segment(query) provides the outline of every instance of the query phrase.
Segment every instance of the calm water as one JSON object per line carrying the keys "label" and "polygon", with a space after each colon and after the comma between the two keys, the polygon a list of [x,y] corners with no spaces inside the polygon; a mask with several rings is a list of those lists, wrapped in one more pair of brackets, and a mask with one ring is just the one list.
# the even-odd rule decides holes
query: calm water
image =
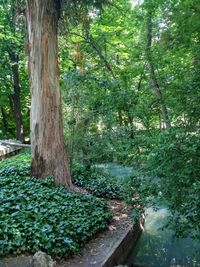
{"label": "calm water", "polygon": [[145,228],[136,246],[128,259],[128,263],[132,263],[139,264],[149,267],[200,267],[200,241],[188,238],[173,239],[174,231],[167,229],[162,230],[161,228],[165,225],[169,212],[167,208],[161,208],[157,211],[154,211],[151,207],[146,210],[147,215],[145,224]]}
{"label": "calm water", "polygon": [[[164,230],[160,229],[167,223],[167,216],[169,215],[169,211],[165,206],[156,211],[151,208],[146,209],[146,219],[144,231],[141,236],[136,246],[133,250],[127,262],[128,264],[133,263],[142,265],[146,267],[200,267],[200,241],[188,238],[184,238],[174,239],[174,232],[171,230],[165,228]],[[133,170],[129,167],[125,167],[115,164],[105,164],[100,166],[106,169],[114,176],[121,178],[129,176]]]}
{"label": "calm water", "polygon": [[120,165],[113,163],[109,163],[107,164],[98,164],[97,166],[105,169],[113,176],[120,178],[124,178],[130,176],[132,173],[133,169],[130,167]]}

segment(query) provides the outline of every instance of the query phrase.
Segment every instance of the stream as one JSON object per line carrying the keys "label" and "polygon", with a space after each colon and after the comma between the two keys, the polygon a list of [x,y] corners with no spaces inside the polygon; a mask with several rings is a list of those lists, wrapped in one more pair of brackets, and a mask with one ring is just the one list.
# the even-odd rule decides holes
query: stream
{"label": "stream", "polygon": [[[189,238],[182,238],[174,239],[174,231],[166,228],[162,229],[167,221],[167,217],[170,213],[167,207],[163,206],[156,211],[151,207],[147,208],[145,212],[146,213],[146,217],[144,230],[139,240],[127,260],[127,264],[138,264],[147,267],[200,267],[200,241]],[[112,175],[121,178],[127,177],[131,174],[132,170],[130,167],[126,167],[111,163],[112,164],[104,164],[98,166],[104,168]]]}
{"label": "stream", "polygon": [[200,265],[200,243],[198,240],[194,240],[190,238],[185,238],[173,239],[174,231],[165,228],[162,230],[161,228],[165,225],[169,211],[166,207],[162,207],[156,211],[152,208],[146,209],[146,218],[144,231],[141,236],[136,246],[131,253],[127,262],[127,263],[131,263],[140,264],[147,267],[199,267]]}

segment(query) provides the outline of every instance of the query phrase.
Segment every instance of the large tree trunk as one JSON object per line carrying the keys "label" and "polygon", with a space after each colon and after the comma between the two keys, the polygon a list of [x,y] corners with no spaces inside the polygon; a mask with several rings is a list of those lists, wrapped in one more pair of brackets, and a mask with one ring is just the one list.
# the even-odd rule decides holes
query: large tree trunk
{"label": "large tree trunk", "polygon": [[43,177],[51,175],[55,176],[56,185],[64,183],[67,188],[71,188],[72,186],[66,153],[64,147],[64,142],[62,118],[61,103],[61,99],[59,87],[57,30],[58,26],[58,14],[57,5],[58,1],[54,0],[27,0],[27,17],[28,25],[29,47],[29,66],[30,72],[31,94],[32,99],[31,106],[31,139],[32,159],[31,172],[34,177]]}
{"label": "large tree trunk", "polygon": [[22,119],[21,107],[20,94],[19,74],[19,57],[17,53],[11,52],[9,54],[12,64],[12,76],[14,92],[11,96],[12,101],[13,105],[13,109],[16,126],[16,138],[23,143],[24,141],[24,135]]}
{"label": "large tree trunk", "polygon": [[171,128],[171,123],[169,118],[168,111],[167,107],[163,99],[160,87],[157,79],[155,74],[155,70],[152,58],[152,16],[151,12],[148,12],[147,17],[147,44],[146,51],[147,59],[152,86],[154,90],[160,106],[163,120],[165,124],[166,128]]}

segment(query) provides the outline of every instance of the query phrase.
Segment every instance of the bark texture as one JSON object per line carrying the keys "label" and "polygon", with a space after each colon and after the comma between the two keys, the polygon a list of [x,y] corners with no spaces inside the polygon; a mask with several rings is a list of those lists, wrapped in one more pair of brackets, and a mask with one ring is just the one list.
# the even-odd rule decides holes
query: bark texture
{"label": "bark texture", "polygon": [[163,99],[160,87],[157,79],[155,74],[155,70],[152,58],[152,15],[150,11],[147,16],[147,45],[146,49],[147,59],[150,76],[151,82],[159,103],[160,105],[163,121],[164,121],[166,128],[171,128],[171,123],[170,121],[168,112],[167,107]]}
{"label": "bark texture", "polygon": [[56,0],[27,0],[27,18],[28,26],[29,48],[29,65],[32,103],[31,104],[31,139],[32,161],[31,169],[33,177],[43,177],[51,175],[55,176],[56,185],[64,183],[67,188],[72,188],[71,178],[69,170],[67,157],[64,147],[64,142],[62,118],[61,99],[59,87],[58,60],[58,47],[57,38],[58,20],[59,12]]}

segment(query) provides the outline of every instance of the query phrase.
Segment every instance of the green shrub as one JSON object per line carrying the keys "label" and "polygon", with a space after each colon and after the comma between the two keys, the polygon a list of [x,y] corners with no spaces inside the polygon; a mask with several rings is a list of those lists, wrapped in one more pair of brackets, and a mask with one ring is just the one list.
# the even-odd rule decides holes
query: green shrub
{"label": "green shrub", "polygon": [[137,172],[136,172],[130,176],[124,179],[123,184],[123,198],[127,204],[134,205],[140,205],[142,206],[158,204],[158,201],[161,205],[160,194],[161,187],[159,179],[154,177],[154,178],[151,177],[141,173],[139,171]]}
{"label": "green shrub", "polygon": [[152,139],[152,147],[147,159],[147,165],[144,167],[146,172],[153,177],[158,177],[160,186],[159,190],[167,203],[172,215],[170,224],[176,229],[178,235],[199,235],[200,229],[200,202],[199,200],[200,192],[200,135],[198,132],[194,133],[187,133],[180,129],[171,129],[170,131],[166,131]]}
{"label": "green shrub", "polygon": [[91,192],[93,194],[99,197],[105,197],[113,199],[119,199],[122,197],[123,187],[120,182],[119,179],[113,177],[107,172],[101,168],[96,167],[92,167],[90,171],[86,171],[82,165],[78,164],[74,165],[72,174],[73,178],[73,183],[77,185],[85,188]]}
{"label": "green shrub", "polygon": [[106,228],[111,215],[105,202],[90,195],[81,195],[77,193],[68,193],[64,187],[54,187],[53,178],[38,179],[22,177],[0,177],[0,185],[1,189],[0,196],[0,255],[13,254],[28,252],[34,253],[36,251],[41,250],[57,258],[66,257],[77,251],[84,242],[92,237],[96,233],[101,230]]}

